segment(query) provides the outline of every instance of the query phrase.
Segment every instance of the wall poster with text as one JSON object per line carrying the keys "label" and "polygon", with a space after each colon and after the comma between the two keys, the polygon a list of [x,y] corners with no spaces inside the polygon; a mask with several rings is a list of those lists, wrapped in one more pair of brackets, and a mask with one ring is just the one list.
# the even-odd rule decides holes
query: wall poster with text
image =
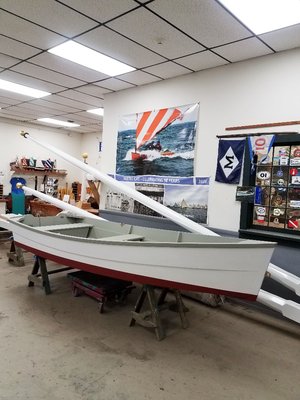
{"label": "wall poster with text", "polygon": [[[176,177],[140,176],[133,177],[117,175],[114,178],[125,183],[139,192],[151,198],[159,203],[164,205],[182,215],[198,223],[207,223],[207,212],[209,185],[209,177],[186,177],[184,178]],[[106,194],[105,209],[108,210],[134,213],[151,216],[161,216],[160,214],[137,201],[123,194],[113,190],[108,190]]]}

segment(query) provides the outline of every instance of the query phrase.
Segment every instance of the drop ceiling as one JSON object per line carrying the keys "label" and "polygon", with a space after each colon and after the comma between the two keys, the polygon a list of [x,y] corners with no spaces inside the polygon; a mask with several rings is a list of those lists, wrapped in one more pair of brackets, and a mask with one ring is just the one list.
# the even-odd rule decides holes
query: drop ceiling
{"label": "drop ceiling", "polygon": [[[49,92],[52,94],[39,100],[6,91],[0,89],[0,117],[11,119],[16,121],[42,124],[36,119],[48,117],[77,123],[81,126],[70,130],[81,132],[98,132],[102,130],[102,117],[85,112],[90,109],[104,107],[104,95],[112,92],[160,81],[206,69],[278,52],[300,46],[300,24],[257,36],[232,15],[217,0],[83,0],[0,0],[0,78],[9,81]],[[112,77],[73,63],[47,52],[47,50],[70,39],[134,67],[136,71]]]}

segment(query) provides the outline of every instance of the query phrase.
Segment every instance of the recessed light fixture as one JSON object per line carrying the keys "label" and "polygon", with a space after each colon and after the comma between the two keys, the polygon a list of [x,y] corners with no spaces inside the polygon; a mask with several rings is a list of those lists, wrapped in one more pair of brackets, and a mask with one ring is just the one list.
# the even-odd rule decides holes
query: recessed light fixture
{"label": "recessed light fixture", "polygon": [[135,70],[135,68],[104,55],[94,50],[88,48],[76,42],[72,41],[68,41],[47,51],[60,57],[64,58],[89,68],[105,74],[110,76],[114,76],[126,73]]}
{"label": "recessed light fixture", "polygon": [[87,112],[102,116],[104,115],[104,109],[102,108],[97,108],[95,109],[87,110]]}
{"label": "recessed light fixture", "polygon": [[299,0],[223,0],[219,0],[223,5],[252,31],[257,35],[283,28],[300,23],[300,4]]}
{"label": "recessed light fixture", "polygon": [[48,123],[57,125],[67,127],[79,127],[80,125],[78,124],[65,121],[49,118],[41,118],[37,121]]}
{"label": "recessed light fixture", "polygon": [[32,88],[22,85],[0,79],[0,89],[20,94],[25,95],[30,97],[39,98],[51,95],[51,93]]}

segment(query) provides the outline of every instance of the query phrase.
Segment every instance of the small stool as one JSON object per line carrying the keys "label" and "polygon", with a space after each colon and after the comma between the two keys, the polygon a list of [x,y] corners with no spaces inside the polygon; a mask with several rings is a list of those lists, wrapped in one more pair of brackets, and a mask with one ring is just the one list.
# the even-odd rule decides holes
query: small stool
{"label": "small stool", "polygon": [[[185,313],[188,309],[184,306],[181,294],[178,289],[166,288],[160,288],[149,285],[144,285],[141,290],[135,306],[135,310],[131,312],[132,316],[129,327],[132,327],[137,323],[145,327],[154,328],[157,339],[160,340],[164,339],[166,335],[161,322],[160,312],[166,309],[178,312],[180,317],[182,329],[188,328],[188,322]],[[141,312],[142,307],[147,295],[150,310]],[[175,295],[175,300],[171,301],[165,301],[166,296],[169,292]],[[155,294],[155,289],[160,289],[161,292],[157,300]]]}

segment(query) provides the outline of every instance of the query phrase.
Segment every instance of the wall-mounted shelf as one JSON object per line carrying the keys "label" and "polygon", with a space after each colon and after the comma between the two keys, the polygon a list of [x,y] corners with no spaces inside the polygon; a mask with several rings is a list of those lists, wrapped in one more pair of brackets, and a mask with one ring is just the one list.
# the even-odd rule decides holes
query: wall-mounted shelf
{"label": "wall-mounted shelf", "polygon": [[48,176],[58,176],[63,177],[67,175],[67,174],[66,170],[53,170],[38,168],[22,167],[24,168],[16,168],[12,167],[10,170],[19,175],[26,175],[43,176],[47,175]]}

